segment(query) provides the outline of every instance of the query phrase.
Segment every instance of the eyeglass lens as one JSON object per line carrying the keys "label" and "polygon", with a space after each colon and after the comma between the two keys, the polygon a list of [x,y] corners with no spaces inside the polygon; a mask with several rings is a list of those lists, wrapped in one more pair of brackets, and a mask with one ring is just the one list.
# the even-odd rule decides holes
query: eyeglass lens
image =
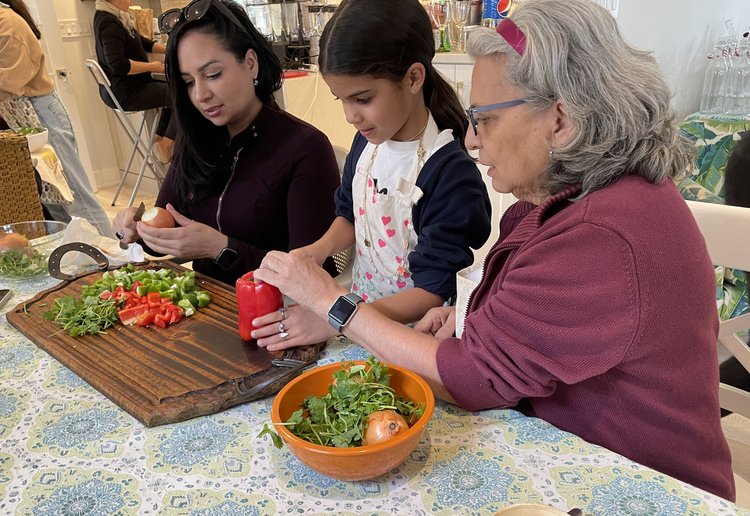
{"label": "eyeglass lens", "polygon": [[478,125],[477,121],[474,116],[474,112],[473,109],[467,109],[466,112],[475,135],[476,137],[478,134],[477,129]]}

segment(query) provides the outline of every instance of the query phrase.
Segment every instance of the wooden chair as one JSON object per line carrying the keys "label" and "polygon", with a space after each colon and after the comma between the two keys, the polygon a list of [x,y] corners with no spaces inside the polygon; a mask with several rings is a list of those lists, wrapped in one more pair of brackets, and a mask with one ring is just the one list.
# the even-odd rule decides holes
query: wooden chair
{"label": "wooden chair", "polygon": [[8,132],[0,132],[0,224],[38,220],[44,219],[42,206],[38,192],[34,173],[34,169],[26,138],[23,136]]}
{"label": "wooden chair", "polygon": [[[720,265],[750,272],[750,208],[746,208],[692,201],[686,201],[704,237],[712,262],[716,265]],[[720,322],[719,341],[743,366],[746,370],[750,371],[750,347],[736,334],[750,329],[750,312],[739,316]],[[720,400],[722,408],[750,418],[750,392],[722,383],[720,383]]]}

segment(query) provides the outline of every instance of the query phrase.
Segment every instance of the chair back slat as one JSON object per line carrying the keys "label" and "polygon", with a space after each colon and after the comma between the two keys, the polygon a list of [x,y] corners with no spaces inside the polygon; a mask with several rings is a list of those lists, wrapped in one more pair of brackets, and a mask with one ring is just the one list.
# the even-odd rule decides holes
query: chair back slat
{"label": "chair back slat", "polygon": [[[714,265],[721,265],[744,271],[750,271],[750,208],[739,207],[692,201],[686,201],[704,237],[709,255]],[[720,323],[719,342],[750,372],[750,347],[735,334],[750,329],[750,314],[744,314]],[[750,418],[750,393],[721,382],[719,388],[721,407]]]}

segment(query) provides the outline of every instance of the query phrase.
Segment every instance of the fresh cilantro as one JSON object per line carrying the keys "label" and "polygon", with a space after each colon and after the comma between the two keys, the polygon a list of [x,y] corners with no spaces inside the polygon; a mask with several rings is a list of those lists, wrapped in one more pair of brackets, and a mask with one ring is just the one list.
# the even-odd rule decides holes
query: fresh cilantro
{"label": "fresh cilantro", "polygon": [[[385,365],[371,356],[365,364],[343,364],[341,369],[333,374],[334,382],[329,386],[327,395],[319,397],[308,397],[303,401],[303,406],[292,414],[283,425],[300,438],[322,446],[345,447],[361,446],[366,426],[367,416],[374,412],[389,409],[399,413],[411,425],[423,415],[425,409],[397,394],[390,386],[390,375]],[[275,447],[280,448],[283,444],[281,438],[266,424],[258,436],[270,435]]]}

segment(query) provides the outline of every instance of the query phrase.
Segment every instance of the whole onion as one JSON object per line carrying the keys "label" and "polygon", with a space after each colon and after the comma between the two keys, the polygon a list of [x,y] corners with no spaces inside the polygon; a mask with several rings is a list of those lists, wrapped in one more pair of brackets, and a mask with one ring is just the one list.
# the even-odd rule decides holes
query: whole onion
{"label": "whole onion", "polygon": [[388,440],[408,430],[408,425],[404,418],[399,414],[392,410],[382,410],[371,413],[367,417],[367,424],[364,436],[362,442],[363,445],[371,445],[380,443]]}

